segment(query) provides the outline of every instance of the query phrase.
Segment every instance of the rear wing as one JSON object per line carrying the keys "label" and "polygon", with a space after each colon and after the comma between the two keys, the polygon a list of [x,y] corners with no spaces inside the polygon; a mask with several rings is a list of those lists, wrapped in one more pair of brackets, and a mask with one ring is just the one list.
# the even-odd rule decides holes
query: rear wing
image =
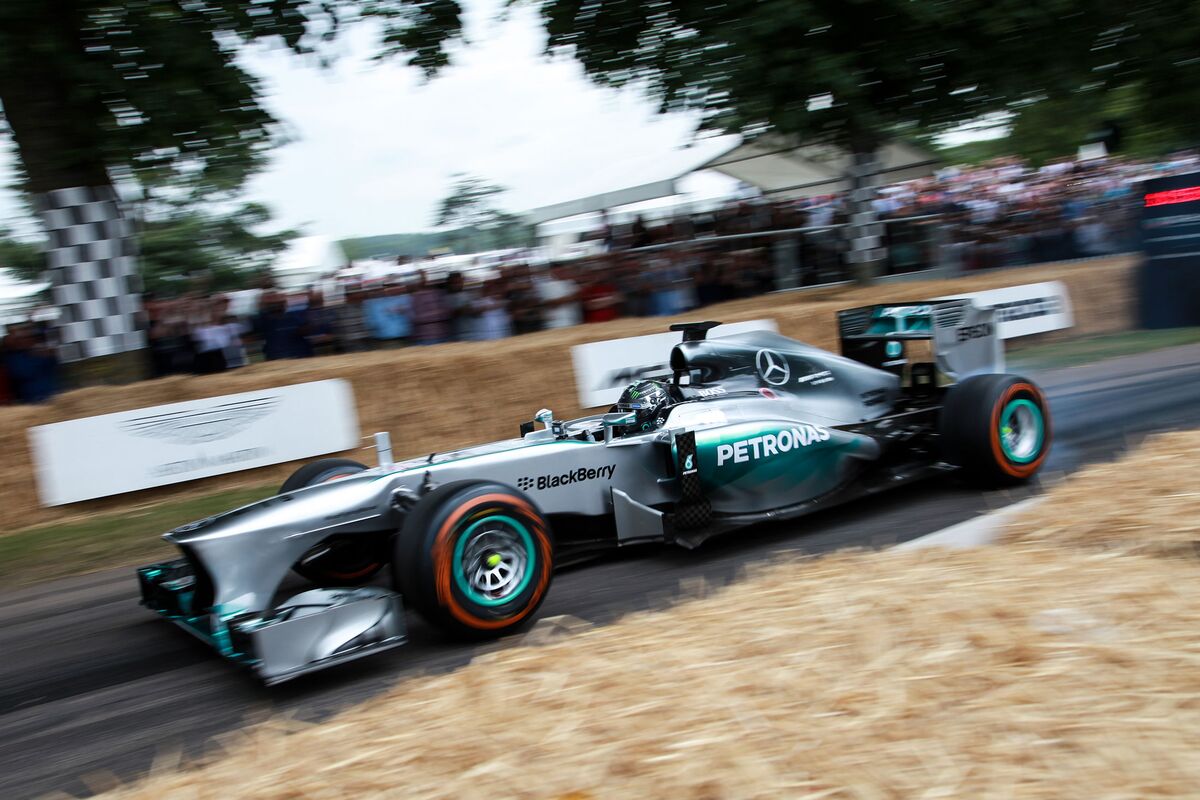
{"label": "rear wing", "polygon": [[902,375],[909,362],[908,343],[915,340],[931,340],[936,367],[947,382],[954,383],[974,374],[1004,372],[1004,356],[1002,344],[997,335],[994,309],[978,307],[968,298],[876,305],[838,311],[838,320],[841,354],[860,362]]}

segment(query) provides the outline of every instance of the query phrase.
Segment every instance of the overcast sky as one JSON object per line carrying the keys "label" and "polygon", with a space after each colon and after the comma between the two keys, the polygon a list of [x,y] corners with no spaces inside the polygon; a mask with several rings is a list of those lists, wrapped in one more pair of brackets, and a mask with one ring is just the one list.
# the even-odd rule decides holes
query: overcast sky
{"label": "overcast sky", "polygon": [[[542,57],[544,37],[532,8],[516,8],[506,22],[496,19],[500,4],[490,0],[468,0],[467,32],[472,44],[457,51],[456,63],[431,82],[423,82],[418,71],[396,63],[370,64],[374,31],[366,25],[351,28],[336,47],[342,57],[327,71],[308,65],[280,50],[259,49],[245,55],[244,64],[265,79],[270,111],[286,123],[294,142],[277,149],[269,169],[250,181],[249,196],[267,202],[283,225],[302,227],[305,233],[344,237],[429,229],[435,208],[457,171],[475,174],[512,189],[504,201],[509,210],[519,211],[670,177],[686,171],[732,144],[730,137],[690,146],[695,119],[686,115],[658,116],[652,103],[634,93],[605,90],[590,85],[574,61]],[[710,196],[732,188],[729,180],[710,174],[689,180],[688,191]],[[11,182],[14,154],[10,142],[0,142],[0,183]],[[19,222],[20,209],[11,193],[1,193],[0,221]]]}

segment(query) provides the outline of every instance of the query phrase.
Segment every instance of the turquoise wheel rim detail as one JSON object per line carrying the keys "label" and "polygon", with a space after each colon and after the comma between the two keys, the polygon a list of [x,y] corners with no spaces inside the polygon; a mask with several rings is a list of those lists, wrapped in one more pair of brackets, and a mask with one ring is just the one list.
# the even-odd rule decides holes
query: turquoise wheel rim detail
{"label": "turquoise wheel rim detail", "polygon": [[1045,431],[1043,414],[1036,404],[1028,399],[1021,398],[1010,401],[1004,408],[1000,416],[999,436],[1003,452],[1006,458],[1015,463],[1022,464],[1030,463],[1040,456],[1044,441]]}
{"label": "turquoise wheel rim detail", "polygon": [[472,522],[458,538],[455,547],[451,566],[456,586],[473,603],[486,607],[496,607],[510,602],[527,588],[536,570],[537,558],[533,538],[524,524],[510,516],[499,514],[489,514]]}

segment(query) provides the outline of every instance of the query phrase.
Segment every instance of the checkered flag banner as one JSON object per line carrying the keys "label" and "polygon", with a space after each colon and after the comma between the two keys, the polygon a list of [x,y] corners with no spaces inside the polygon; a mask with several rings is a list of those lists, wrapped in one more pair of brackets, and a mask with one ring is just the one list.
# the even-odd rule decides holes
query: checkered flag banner
{"label": "checkered flag banner", "polygon": [[886,250],[883,246],[883,224],[879,222],[877,214],[872,203],[876,196],[879,179],[880,162],[872,155],[858,154],[849,170],[851,180],[850,203],[849,247],[846,259],[852,264],[872,263],[886,259]]}
{"label": "checkered flag banner", "polygon": [[47,256],[53,303],[61,310],[58,325],[60,361],[68,362],[136,350],[146,346],[145,332],[138,329],[138,316],[141,309],[141,280],[137,270],[131,224],[123,215],[112,187],[76,187],[56,190],[39,196],[36,201],[37,209],[49,236]]}

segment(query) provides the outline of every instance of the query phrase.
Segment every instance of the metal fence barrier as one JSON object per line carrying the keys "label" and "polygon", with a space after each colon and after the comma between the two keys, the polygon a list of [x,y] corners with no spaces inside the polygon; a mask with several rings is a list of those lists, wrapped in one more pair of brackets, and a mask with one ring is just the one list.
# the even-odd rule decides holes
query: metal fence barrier
{"label": "metal fence barrier", "polygon": [[[923,215],[883,220],[885,258],[880,272],[883,277],[907,275],[935,270],[947,276],[983,270],[1021,266],[1130,252],[1137,249],[1136,225],[1132,217],[1106,220],[1099,231],[1062,224],[1040,228],[1033,226],[1014,231],[974,224],[940,215]],[[635,248],[623,252],[641,255],[683,250],[701,255],[705,261],[747,254],[751,264],[769,263],[774,289],[781,290],[826,285],[850,280],[852,276],[844,256],[848,248],[847,223],[737,234],[711,235]]]}

